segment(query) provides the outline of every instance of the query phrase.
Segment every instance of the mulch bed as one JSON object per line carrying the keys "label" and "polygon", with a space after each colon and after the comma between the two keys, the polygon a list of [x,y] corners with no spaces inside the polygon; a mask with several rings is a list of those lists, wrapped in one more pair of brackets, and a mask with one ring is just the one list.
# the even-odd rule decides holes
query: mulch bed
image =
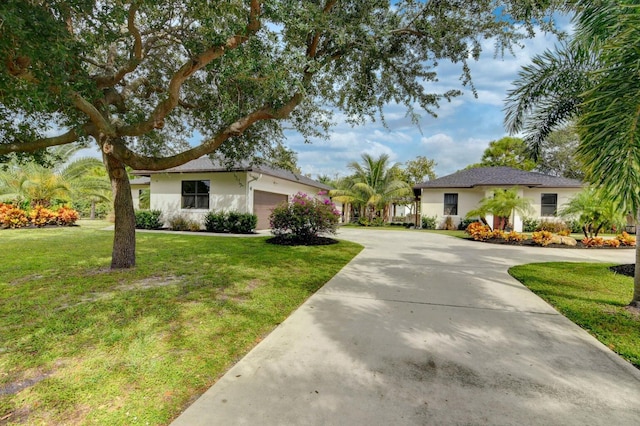
{"label": "mulch bed", "polygon": [[634,277],[635,273],[635,264],[626,264],[622,265],[619,265],[610,267],[609,269],[614,272],[623,275],[631,277]]}
{"label": "mulch bed", "polygon": [[326,237],[316,237],[309,239],[301,239],[289,236],[279,236],[268,239],[266,242],[271,244],[289,246],[305,246],[328,245],[337,244],[339,241],[335,239]]}
{"label": "mulch bed", "polygon": [[[540,246],[536,244],[530,239],[520,242],[509,242],[504,240],[496,239],[490,239],[492,240],[480,241],[477,242],[501,245],[522,246],[533,247],[550,248],[573,249],[605,250],[635,249],[635,246],[620,246],[616,248],[614,247],[600,246],[602,247],[591,247],[585,246],[582,242],[578,240],[576,246],[572,246],[559,244],[550,244],[546,246]],[[478,241],[471,238],[466,238],[467,240],[474,241]]]}

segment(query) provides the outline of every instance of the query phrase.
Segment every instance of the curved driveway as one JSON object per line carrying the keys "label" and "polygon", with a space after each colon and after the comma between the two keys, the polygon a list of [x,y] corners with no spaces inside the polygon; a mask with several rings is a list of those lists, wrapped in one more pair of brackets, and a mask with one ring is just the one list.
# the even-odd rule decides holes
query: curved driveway
{"label": "curved driveway", "polygon": [[633,250],[581,250],[510,247],[477,243],[431,233],[342,229],[338,237],[361,243],[366,247],[359,255],[246,356],[176,420],[175,425],[478,425],[636,425],[640,420],[640,371],[631,366],[561,315],[506,273],[509,267],[517,264],[545,261],[597,261],[633,263]]}

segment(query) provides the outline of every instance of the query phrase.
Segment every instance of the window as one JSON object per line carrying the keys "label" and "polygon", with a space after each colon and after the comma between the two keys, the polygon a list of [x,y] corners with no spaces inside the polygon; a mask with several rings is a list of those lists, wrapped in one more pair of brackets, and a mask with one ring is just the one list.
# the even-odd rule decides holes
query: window
{"label": "window", "polygon": [[198,180],[196,181],[182,181],[182,209],[209,209],[210,180]]}
{"label": "window", "polygon": [[557,194],[546,194],[542,193],[541,196],[541,216],[545,217],[546,216],[556,216],[557,210]]}
{"label": "window", "polygon": [[450,216],[458,214],[458,193],[444,193],[444,215]]}

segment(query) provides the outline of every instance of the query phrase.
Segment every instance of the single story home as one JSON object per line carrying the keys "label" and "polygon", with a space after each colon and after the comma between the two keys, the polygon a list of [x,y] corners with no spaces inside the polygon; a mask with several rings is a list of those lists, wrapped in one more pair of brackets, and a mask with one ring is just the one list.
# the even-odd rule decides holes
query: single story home
{"label": "single story home", "polygon": [[289,201],[296,193],[301,192],[314,196],[321,192],[326,192],[332,188],[322,183],[292,172],[263,165],[238,165],[230,169],[220,162],[212,161],[209,156],[204,156],[179,166],[161,171],[136,170],[133,175],[150,177],[150,209],[162,210],[165,222],[172,216],[181,215],[186,218],[202,222],[206,213],[210,211],[237,211],[243,213],[255,213],[258,218],[257,230],[270,228],[269,219],[272,209],[282,202]]}
{"label": "single story home", "polygon": [[130,180],[130,183],[134,209],[140,209],[140,198],[142,191],[150,189],[150,178],[147,176],[142,176],[135,179]]}
{"label": "single story home", "polygon": [[[577,193],[583,189],[585,185],[577,180],[558,177],[506,167],[486,167],[462,170],[450,175],[416,185],[413,190],[421,199],[421,216],[437,217],[437,225],[441,228],[447,217],[451,217],[455,225],[459,224],[469,211],[477,208],[482,198],[490,196],[495,189],[508,189],[516,187],[520,197],[530,199],[533,210],[531,218],[542,220],[554,220],[559,209]],[[513,229],[521,233],[523,226],[523,218],[515,213],[512,219]],[[488,222],[495,225],[500,218],[487,217]]]}

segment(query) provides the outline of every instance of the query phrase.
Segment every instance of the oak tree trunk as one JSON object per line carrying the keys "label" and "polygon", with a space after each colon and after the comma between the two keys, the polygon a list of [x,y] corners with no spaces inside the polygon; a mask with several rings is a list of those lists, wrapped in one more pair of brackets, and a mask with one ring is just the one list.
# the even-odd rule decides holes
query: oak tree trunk
{"label": "oak tree trunk", "polygon": [[103,157],[111,183],[114,203],[115,227],[112,255],[111,269],[120,269],[131,268],[135,266],[135,216],[130,184],[124,163],[107,153],[103,153]]}

